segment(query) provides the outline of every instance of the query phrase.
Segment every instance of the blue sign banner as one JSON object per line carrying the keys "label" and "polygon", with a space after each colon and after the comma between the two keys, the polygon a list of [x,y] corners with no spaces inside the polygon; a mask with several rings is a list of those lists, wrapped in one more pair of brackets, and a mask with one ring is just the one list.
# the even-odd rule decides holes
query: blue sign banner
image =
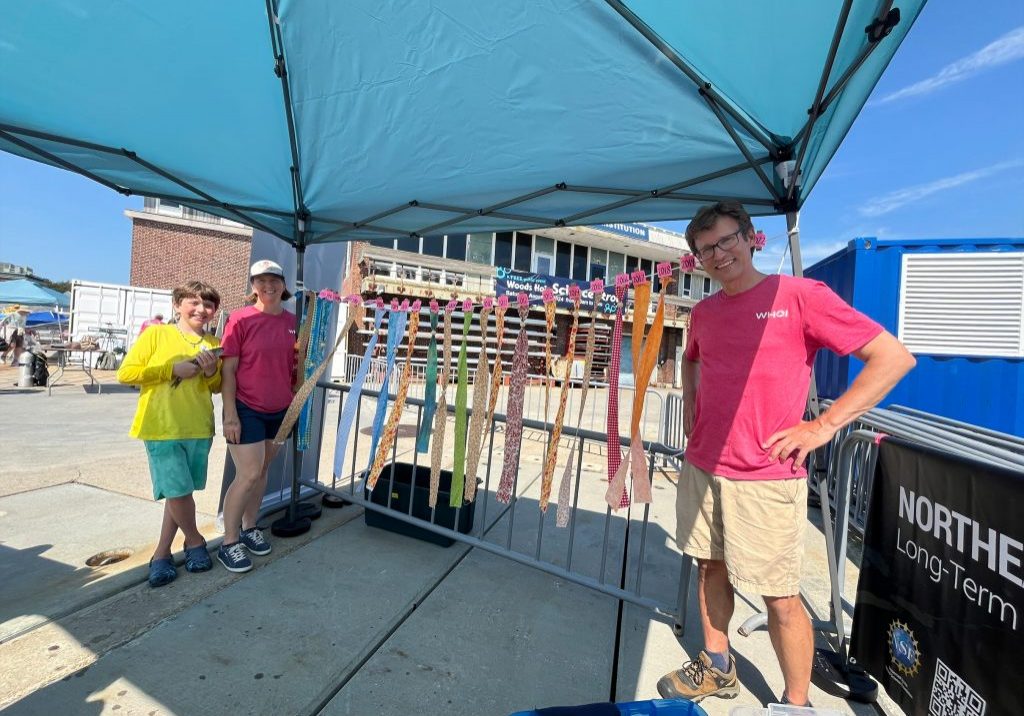
{"label": "blue sign banner", "polygon": [[[541,302],[543,290],[550,288],[554,291],[557,307],[572,310],[572,304],[568,292],[571,285],[579,286],[581,294],[581,310],[592,311],[596,299],[590,288],[589,282],[513,270],[505,267],[497,267],[495,288],[497,296],[508,295],[513,303],[518,293],[523,292],[528,295],[531,303],[536,304]],[[597,311],[608,314],[615,314],[617,302],[613,287],[606,286],[604,293],[597,297]]]}
{"label": "blue sign banner", "polygon": [[598,224],[594,228],[608,232],[617,234],[632,239],[640,241],[649,241],[649,229],[646,225],[631,223],[615,223],[611,224]]}

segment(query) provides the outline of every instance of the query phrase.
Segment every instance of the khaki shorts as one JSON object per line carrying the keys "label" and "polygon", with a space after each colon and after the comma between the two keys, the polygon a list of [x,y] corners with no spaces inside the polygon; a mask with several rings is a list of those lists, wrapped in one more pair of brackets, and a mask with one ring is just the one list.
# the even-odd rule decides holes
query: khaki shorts
{"label": "khaki shorts", "polygon": [[701,559],[720,560],[726,563],[730,583],[738,589],[763,596],[790,596],[798,594],[802,560],[806,520],[807,478],[775,480],[734,480],[710,474],[686,461],[681,469],[677,494],[677,543],[685,554]]}

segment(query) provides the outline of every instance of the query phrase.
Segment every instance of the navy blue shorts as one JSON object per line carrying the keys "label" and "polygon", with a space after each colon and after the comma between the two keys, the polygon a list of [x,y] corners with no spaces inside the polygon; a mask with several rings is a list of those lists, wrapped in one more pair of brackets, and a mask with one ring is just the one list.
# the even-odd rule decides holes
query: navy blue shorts
{"label": "navy blue shorts", "polygon": [[274,439],[286,414],[287,409],[270,413],[261,412],[253,409],[236,399],[236,406],[240,424],[240,435],[239,444],[250,444]]}

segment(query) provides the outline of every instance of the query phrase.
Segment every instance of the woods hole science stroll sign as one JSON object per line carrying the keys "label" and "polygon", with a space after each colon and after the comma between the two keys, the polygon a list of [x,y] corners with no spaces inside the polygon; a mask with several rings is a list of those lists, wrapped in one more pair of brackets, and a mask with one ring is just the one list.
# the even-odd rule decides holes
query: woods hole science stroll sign
{"label": "woods hole science stroll sign", "polygon": [[851,656],[876,679],[907,714],[926,716],[1019,716],[1024,714],[1024,682],[1021,678],[1024,625],[1024,522],[1020,506],[1024,505],[1024,475],[886,437],[881,443],[872,491],[853,624]]}
{"label": "woods hole science stroll sign", "polygon": [[[532,304],[541,304],[544,288],[552,288],[558,308],[571,309],[573,304],[568,295],[570,285],[576,285],[580,288],[581,296],[580,310],[584,312],[593,310],[595,298],[589,282],[513,270],[498,266],[496,270],[495,292],[497,296],[508,295],[512,300],[520,292],[527,293]],[[617,300],[614,294],[614,286],[606,286],[604,293],[596,298],[598,311],[605,314],[614,314],[617,306]]]}

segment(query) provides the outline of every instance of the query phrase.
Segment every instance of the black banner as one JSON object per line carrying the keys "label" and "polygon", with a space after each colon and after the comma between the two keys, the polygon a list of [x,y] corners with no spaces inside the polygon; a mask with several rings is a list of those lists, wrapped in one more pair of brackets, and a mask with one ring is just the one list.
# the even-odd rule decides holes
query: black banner
{"label": "black banner", "polygon": [[926,716],[1018,716],[1024,713],[1024,680],[1020,679],[1024,628],[1024,523],[1024,475],[888,438],[882,441],[873,485],[854,617],[851,655],[878,681],[907,714]]}
{"label": "black banner", "polygon": [[[594,294],[591,290],[589,282],[512,270],[504,267],[497,267],[495,287],[497,296],[508,295],[513,306],[518,292],[526,292],[532,304],[540,305],[544,288],[552,288],[558,308],[571,309],[572,303],[568,294],[569,285],[577,285],[581,292],[581,311],[591,311],[594,304]],[[616,310],[617,300],[614,294],[614,286],[606,286],[604,292],[598,299],[598,311],[607,314],[614,314]]]}

